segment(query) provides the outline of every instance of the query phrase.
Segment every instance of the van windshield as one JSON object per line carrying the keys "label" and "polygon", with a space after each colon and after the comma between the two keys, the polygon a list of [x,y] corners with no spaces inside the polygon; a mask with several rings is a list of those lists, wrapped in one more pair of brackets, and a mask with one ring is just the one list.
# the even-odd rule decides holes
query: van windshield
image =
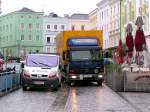
{"label": "van windshield", "polygon": [[27,63],[26,64],[27,66],[38,67],[56,67],[58,64],[58,57],[56,56],[52,56],[48,55],[50,56],[36,55],[29,55],[27,58]]}

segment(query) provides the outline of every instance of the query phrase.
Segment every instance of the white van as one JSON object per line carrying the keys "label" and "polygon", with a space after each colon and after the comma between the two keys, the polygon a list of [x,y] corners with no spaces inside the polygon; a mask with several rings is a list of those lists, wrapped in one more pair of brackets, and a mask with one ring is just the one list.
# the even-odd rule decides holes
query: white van
{"label": "white van", "polygon": [[38,86],[49,87],[53,89],[53,90],[57,90],[60,85],[61,85],[61,81],[60,66],[60,59],[58,54],[51,54],[39,53],[37,54],[29,54],[26,56],[26,60],[24,65],[23,68],[23,72],[21,76],[22,82],[22,84],[23,90],[27,90],[27,87]]}

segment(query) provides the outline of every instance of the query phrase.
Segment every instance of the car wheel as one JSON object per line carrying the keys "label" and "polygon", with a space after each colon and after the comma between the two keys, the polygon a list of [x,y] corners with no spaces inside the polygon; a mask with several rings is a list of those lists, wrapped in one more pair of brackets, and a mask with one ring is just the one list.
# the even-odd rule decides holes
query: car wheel
{"label": "car wheel", "polygon": [[102,81],[100,80],[96,82],[98,83],[97,84],[100,86],[102,86]]}

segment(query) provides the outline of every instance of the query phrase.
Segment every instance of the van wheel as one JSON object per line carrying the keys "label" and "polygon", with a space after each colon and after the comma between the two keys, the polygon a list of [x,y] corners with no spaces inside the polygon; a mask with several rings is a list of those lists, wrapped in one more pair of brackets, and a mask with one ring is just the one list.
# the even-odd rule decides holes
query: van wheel
{"label": "van wheel", "polygon": [[100,86],[102,86],[102,81],[100,80],[96,82],[98,83],[97,84]]}
{"label": "van wheel", "polygon": [[54,87],[56,88],[51,88],[51,92],[53,92],[58,90],[58,87]]}
{"label": "van wheel", "polygon": [[64,82],[65,80],[65,78],[63,76],[61,79],[61,82]]}
{"label": "van wheel", "polygon": [[58,86],[59,89],[61,86],[61,82]]}

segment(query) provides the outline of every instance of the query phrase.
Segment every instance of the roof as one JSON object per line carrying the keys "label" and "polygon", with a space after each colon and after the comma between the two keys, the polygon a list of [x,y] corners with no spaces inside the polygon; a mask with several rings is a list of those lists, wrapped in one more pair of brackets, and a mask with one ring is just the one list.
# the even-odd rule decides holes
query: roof
{"label": "roof", "polygon": [[38,12],[37,12],[25,7],[23,7],[23,8],[17,11],[14,12],[22,12],[35,13],[40,13]]}
{"label": "roof", "polygon": [[100,2],[96,4],[98,7],[105,4],[106,3],[110,1],[111,0],[101,0]]}
{"label": "roof", "polygon": [[76,13],[74,14],[73,14],[68,18],[73,19],[82,19],[83,20],[88,19],[88,14],[82,14]]}

